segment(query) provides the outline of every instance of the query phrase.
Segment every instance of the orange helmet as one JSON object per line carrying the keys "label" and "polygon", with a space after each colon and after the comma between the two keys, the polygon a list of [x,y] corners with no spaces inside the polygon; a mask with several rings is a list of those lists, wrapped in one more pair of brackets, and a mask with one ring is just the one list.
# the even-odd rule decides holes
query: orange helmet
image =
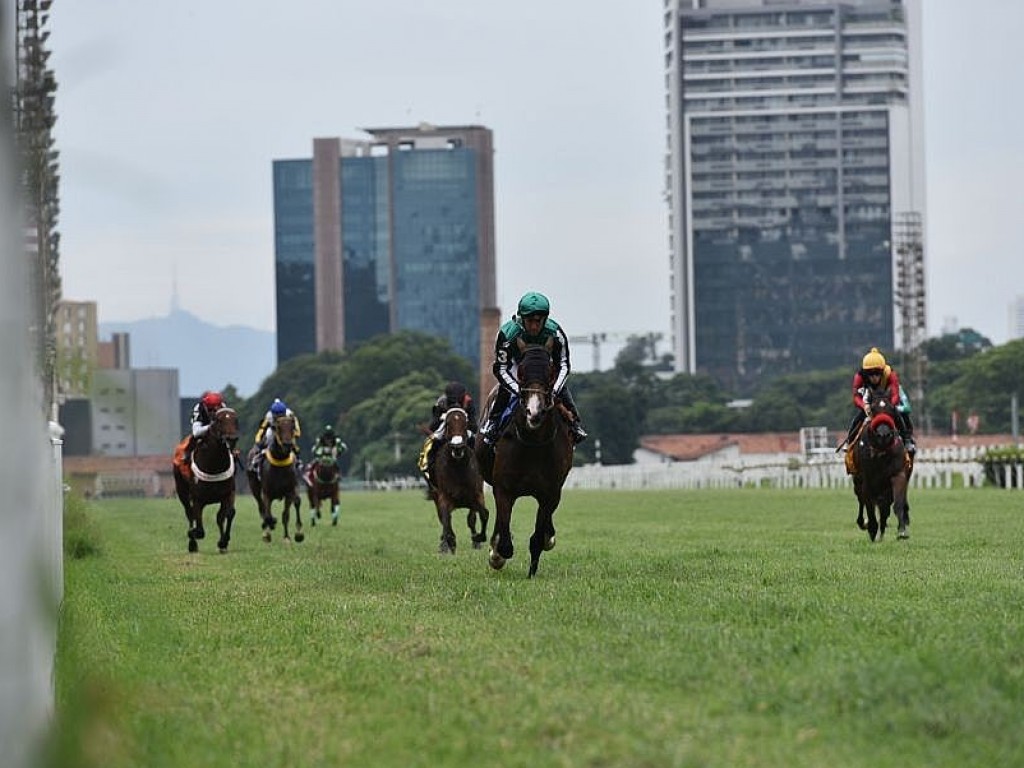
{"label": "orange helmet", "polygon": [[876,347],[872,347],[870,351],[864,357],[862,361],[862,370],[883,370],[886,366],[886,360]]}
{"label": "orange helmet", "polygon": [[214,411],[224,406],[224,401],[222,396],[219,392],[213,391],[207,391],[201,396],[201,401],[208,411]]}

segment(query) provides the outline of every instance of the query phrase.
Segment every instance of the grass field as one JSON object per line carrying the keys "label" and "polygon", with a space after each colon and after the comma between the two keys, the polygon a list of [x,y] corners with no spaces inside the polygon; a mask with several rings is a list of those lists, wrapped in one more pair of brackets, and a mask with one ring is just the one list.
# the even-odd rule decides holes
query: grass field
{"label": "grass field", "polygon": [[59,724],[52,765],[116,766],[630,766],[872,766],[1024,766],[1024,494],[986,490],[914,491],[911,540],[872,544],[855,526],[853,492],[812,491],[574,492],[567,494],[555,518],[559,546],[542,557],[537,578],[526,579],[535,505],[521,500],[512,519],[517,554],[500,573],[486,566],[486,550],[469,549],[463,511],[458,513],[459,552],[453,558],[436,555],[439,528],[432,506],[416,493],[347,493],[340,526],[309,529],[303,544],[263,543],[252,499],[242,499],[229,554],[217,555],[211,511],[198,555],[187,554],[184,517],[176,501],[120,500],[91,505],[69,533],[95,543],[68,560],[58,655]]}

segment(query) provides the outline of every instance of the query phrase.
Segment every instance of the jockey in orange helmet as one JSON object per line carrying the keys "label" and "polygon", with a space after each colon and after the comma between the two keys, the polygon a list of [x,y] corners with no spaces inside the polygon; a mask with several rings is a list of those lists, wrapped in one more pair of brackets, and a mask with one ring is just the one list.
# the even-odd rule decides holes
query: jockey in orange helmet
{"label": "jockey in orange helmet", "polygon": [[872,347],[862,360],[861,368],[854,374],[852,382],[852,398],[856,411],[851,421],[847,436],[840,448],[851,443],[870,409],[864,398],[865,392],[870,389],[884,389],[888,391],[890,402],[896,405],[897,421],[896,425],[907,451],[912,454],[916,452],[916,446],[913,435],[913,427],[910,417],[910,409],[900,384],[898,373],[888,364],[878,348]]}

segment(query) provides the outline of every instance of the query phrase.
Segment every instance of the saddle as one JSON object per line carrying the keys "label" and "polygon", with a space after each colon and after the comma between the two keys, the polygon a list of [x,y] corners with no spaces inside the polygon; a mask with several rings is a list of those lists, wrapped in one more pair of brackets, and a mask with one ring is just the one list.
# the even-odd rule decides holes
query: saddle
{"label": "saddle", "polygon": [[190,436],[185,436],[177,445],[174,452],[172,464],[186,480],[191,481],[193,478],[190,462],[185,462],[185,453],[189,444]]}

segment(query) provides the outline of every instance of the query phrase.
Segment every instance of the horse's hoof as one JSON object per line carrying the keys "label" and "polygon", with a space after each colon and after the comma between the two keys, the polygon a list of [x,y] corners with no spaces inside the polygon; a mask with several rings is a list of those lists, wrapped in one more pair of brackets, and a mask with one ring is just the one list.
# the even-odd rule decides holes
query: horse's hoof
{"label": "horse's hoof", "polygon": [[191,553],[196,553],[198,550],[198,544],[194,538],[190,537],[188,543],[188,551]]}
{"label": "horse's hoof", "polygon": [[311,527],[315,527],[317,518],[315,516],[311,516],[309,521]]}
{"label": "horse's hoof", "polygon": [[897,537],[901,540],[909,539],[909,532],[904,530],[905,531],[899,531]]}
{"label": "horse's hoof", "polygon": [[544,551],[550,551],[555,548],[556,544],[556,539],[554,535],[544,542],[543,547]]}
{"label": "horse's hoof", "polygon": [[218,546],[218,550],[219,554],[226,554],[227,552],[227,547],[225,546]]}
{"label": "horse's hoof", "polygon": [[295,542],[300,543],[304,542],[304,533],[298,531],[295,535]]}
{"label": "horse's hoof", "polygon": [[339,520],[338,516],[334,515],[336,516],[332,516],[332,526],[337,526],[339,521]]}
{"label": "horse's hoof", "polygon": [[495,550],[491,549],[489,553],[489,559],[488,561],[491,568],[495,570],[501,570],[504,566],[506,562],[506,559],[499,555]]}
{"label": "horse's hoof", "polygon": [[860,530],[866,530],[867,528],[866,522],[862,519],[857,519],[856,524]]}
{"label": "horse's hoof", "polygon": [[272,539],[271,534],[269,530],[264,530],[262,536],[263,542],[270,543]]}

